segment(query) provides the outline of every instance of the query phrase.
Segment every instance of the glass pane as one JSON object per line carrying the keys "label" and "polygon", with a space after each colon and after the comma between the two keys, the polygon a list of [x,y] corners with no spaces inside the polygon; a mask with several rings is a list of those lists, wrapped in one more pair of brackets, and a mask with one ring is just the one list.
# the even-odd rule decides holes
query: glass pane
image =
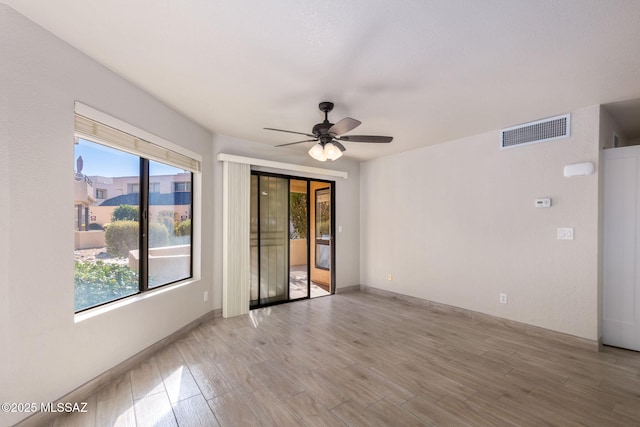
{"label": "glass pane", "polygon": [[330,264],[331,256],[330,258],[331,220],[331,192],[330,188],[316,190],[315,194],[316,202],[316,209],[315,218],[316,222],[315,231],[316,238],[315,259],[315,267],[321,269],[328,270],[331,268]]}
{"label": "glass pane", "polygon": [[79,138],[75,142],[74,217],[75,241],[74,251],[75,267],[75,312],[79,311],[137,293],[139,289],[137,266],[137,257],[139,237],[139,194],[128,190],[139,188],[140,158],[136,156]]}
{"label": "glass pane", "polygon": [[308,224],[307,199],[307,182],[303,180],[292,180],[290,182],[289,210],[290,260],[289,280],[290,292],[290,299],[304,298],[308,296],[309,287],[308,280],[307,242]]}
{"label": "glass pane", "polygon": [[331,210],[330,201],[331,203],[330,190],[329,188],[326,189],[316,190],[316,239],[330,240],[330,233],[331,217],[330,219]]}
{"label": "glass pane", "polygon": [[151,189],[158,190],[149,192],[149,227],[148,234],[149,242],[148,266],[149,289],[191,277],[192,209],[192,173],[159,162],[149,161],[149,180]]}
{"label": "glass pane", "polygon": [[260,176],[259,198],[260,208],[260,303],[264,304],[288,299],[288,286],[289,282],[288,257],[289,223],[288,218],[289,198],[288,179],[268,176]]}
{"label": "glass pane", "polygon": [[316,244],[316,268],[327,270],[330,270],[330,259],[331,261],[330,254],[331,256],[330,250],[330,246],[326,244]]}
{"label": "glass pane", "polygon": [[252,174],[251,179],[251,189],[250,212],[250,252],[251,274],[250,297],[250,305],[255,305],[259,303],[258,298],[259,287],[258,286],[259,275],[258,250],[258,176]]}

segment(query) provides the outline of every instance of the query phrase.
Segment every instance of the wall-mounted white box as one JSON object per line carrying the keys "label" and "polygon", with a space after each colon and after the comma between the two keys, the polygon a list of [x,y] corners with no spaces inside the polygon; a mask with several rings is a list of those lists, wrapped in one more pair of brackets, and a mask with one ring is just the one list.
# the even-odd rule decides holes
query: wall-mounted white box
{"label": "wall-mounted white box", "polygon": [[574,229],[572,228],[557,228],[557,239],[560,240],[573,240],[574,238]]}
{"label": "wall-mounted white box", "polygon": [[547,208],[551,207],[551,199],[549,198],[539,198],[541,199],[536,199],[535,204],[536,208]]}

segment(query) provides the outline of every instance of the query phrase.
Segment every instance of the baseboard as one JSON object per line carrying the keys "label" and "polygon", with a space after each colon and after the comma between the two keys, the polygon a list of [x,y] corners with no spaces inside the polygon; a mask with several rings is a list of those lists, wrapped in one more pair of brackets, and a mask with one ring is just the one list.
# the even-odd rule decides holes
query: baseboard
{"label": "baseboard", "polygon": [[356,292],[360,290],[360,285],[354,285],[352,286],[344,287],[340,288],[336,288],[335,293],[337,294],[341,294],[351,292]]}
{"label": "baseboard", "polygon": [[500,325],[509,329],[518,331],[526,335],[537,336],[547,339],[553,340],[566,345],[589,351],[599,352],[602,344],[598,341],[595,341],[532,325],[466,309],[393,292],[364,285],[359,285],[359,290],[362,292],[398,299],[409,304],[424,307],[434,311],[459,315],[476,321],[488,323],[494,325]]}
{"label": "baseboard", "polygon": [[[136,367],[153,355],[168,345],[176,341],[187,333],[201,324],[214,318],[221,317],[222,309],[215,309],[188,324],[159,341],[155,343],[131,357],[108,370],[55,401],[54,404],[60,402],[81,402],[96,392],[103,386],[118,376]],[[33,427],[45,425],[60,414],[53,412],[38,412],[14,425],[14,427]]]}

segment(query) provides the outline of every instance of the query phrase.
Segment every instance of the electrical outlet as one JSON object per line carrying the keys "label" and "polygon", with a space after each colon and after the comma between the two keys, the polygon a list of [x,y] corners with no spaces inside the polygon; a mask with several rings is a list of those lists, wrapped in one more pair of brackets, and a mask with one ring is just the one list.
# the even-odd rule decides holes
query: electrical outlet
{"label": "electrical outlet", "polygon": [[560,240],[573,240],[574,238],[574,229],[572,228],[557,228],[557,239]]}
{"label": "electrical outlet", "polygon": [[506,293],[502,293],[499,295],[499,299],[500,303],[505,304],[507,304],[508,300],[507,298],[507,294]]}
{"label": "electrical outlet", "polygon": [[392,281],[393,279],[392,275],[390,272],[387,277],[388,282],[389,281]]}
{"label": "electrical outlet", "polygon": [[205,291],[203,296],[203,300],[204,302],[208,301],[209,294],[208,296],[208,291]]}

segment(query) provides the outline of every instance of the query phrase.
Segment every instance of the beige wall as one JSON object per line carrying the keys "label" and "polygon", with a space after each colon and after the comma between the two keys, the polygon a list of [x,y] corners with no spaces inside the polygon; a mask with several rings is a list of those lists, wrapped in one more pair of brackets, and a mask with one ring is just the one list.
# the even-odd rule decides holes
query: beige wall
{"label": "beige wall", "polygon": [[307,239],[291,239],[290,242],[290,266],[307,265]]}
{"label": "beige wall", "polygon": [[[184,117],[19,14],[4,4],[0,4],[0,39],[7,43],[0,43],[0,95],[8,101],[9,114],[0,114],[2,120],[8,118],[5,126],[0,126],[6,137],[0,145],[0,171],[4,185],[0,191],[0,206],[6,209],[0,220],[2,256],[0,260],[0,402],[45,402],[54,401],[214,309],[213,299],[203,302],[203,292],[214,292],[213,269],[213,228],[210,216],[213,209],[213,150],[211,133]],[[72,226],[66,226],[74,216],[74,104],[76,100],[202,155],[203,173],[196,180],[203,194],[197,205],[206,217],[196,225],[194,251],[206,262],[193,266],[200,276],[189,283],[129,300],[127,304],[114,303],[108,312],[94,311],[83,316],[74,316],[74,235]],[[30,414],[26,413],[0,413],[0,425],[12,425]]]}
{"label": "beige wall", "polygon": [[74,204],[78,204],[89,205],[95,201],[93,194],[93,188],[85,181],[80,181],[76,180],[74,183]]}
{"label": "beige wall", "polygon": [[75,249],[80,249],[101,248],[106,246],[105,241],[105,232],[98,230],[91,230],[89,231],[75,231]]}
{"label": "beige wall", "polygon": [[[598,173],[584,177],[564,178],[563,165],[590,160],[599,165],[599,106],[579,110],[572,113],[572,134],[570,138],[499,151],[499,130],[368,162],[361,164],[361,284],[502,317],[594,340],[598,337]],[[575,241],[561,241],[555,237],[557,227],[574,227]],[[552,197],[553,205],[550,209],[534,208],[535,198]],[[499,304],[499,293],[508,293],[508,304]],[[387,281],[387,274],[392,274],[393,280]]]}

